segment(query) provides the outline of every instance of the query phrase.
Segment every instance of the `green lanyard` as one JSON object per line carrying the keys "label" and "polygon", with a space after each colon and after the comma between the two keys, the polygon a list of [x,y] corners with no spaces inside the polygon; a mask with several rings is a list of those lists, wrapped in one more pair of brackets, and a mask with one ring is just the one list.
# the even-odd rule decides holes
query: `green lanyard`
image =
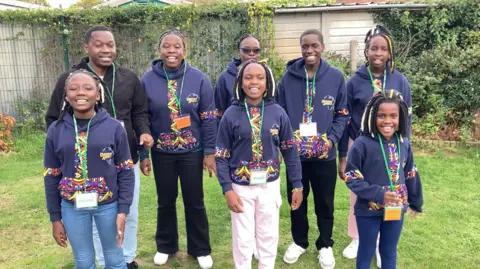
{"label": "green lanyard", "polygon": [[91,122],[95,116],[96,114],[95,112],[94,115],[88,122],[86,135],[85,140],[85,144],[84,151],[80,151],[81,149],[79,139],[78,127],[77,122],[75,116],[73,116],[75,132],[75,137],[76,141],[75,146],[76,150],[78,150],[79,160],[83,157],[84,157],[84,161],[81,163],[83,167],[82,176],[85,185],[85,182],[88,175],[87,170],[87,159],[88,139],[90,126]]}
{"label": "green lanyard", "polygon": [[[112,61],[113,73],[112,84],[112,88],[111,93],[109,90],[107,85],[107,94],[109,98],[110,102],[112,106],[112,110],[114,118],[116,119],[116,111],[114,101],[114,95],[113,97],[115,86],[116,68],[114,63]],[[87,64],[93,73],[94,73],[98,76],[94,70],[91,66],[90,63]],[[102,80],[103,82],[103,79]]]}
{"label": "green lanyard", "polygon": [[312,91],[310,95],[309,90],[309,77],[307,71],[305,67],[306,81],[306,102],[307,112],[311,115],[313,112],[313,101],[316,90],[315,84],[316,82],[316,76],[318,69],[315,72],[313,76],[312,87]]}
{"label": "green lanyard", "polygon": [[[382,153],[384,160],[386,170],[389,178],[390,184],[390,188],[393,193],[394,191],[394,185],[392,179],[391,171],[389,167],[387,159],[382,141],[380,134],[378,134],[378,138]],[[395,136],[397,140],[398,155],[397,166],[397,172],[396,174],[398,178],[399,176],[399,175],[401,164],[401,159],[400,140],[396,132],[395,135]]]}
{"label": "green lanyard", "polygon": [[[257,136],[255,130],[256,126],[253,125],[251,119],[251,115],[250,115],[246,99],[244,99],[245,108],[248,118],[251,127],[252,133],[254,140],[252,144],[252,149],[256,148],[253,146],[256,146],[260,144],[261,140],[263,126],[264,106],[264,101],[262,98],[262,104],[261,117],[258,135]],[[262,153],[263,152],[255,151],[252,153],[254,154],[261,159]]]}
{"label": "green lanyard", "polygon": [[[370,78],[372,86],[372,89],[375,90],[375,85],[374,81],[373,76],[369,67],[367,67],[367,68]],[[382,92],[385,92],[386,82],[387,72],[386,74],[386,69],[385,67],[384,74],[384,78],[382,88]]]}
{"label": "green lanyard", "polygon": [[174,96],[177,102],[179,111],[179,114],[181,114],[181,98],[183,89],[185,74],[186,76],[186,70],[187,64],[185,60],[184,66],[184,70],[182,78],[182,82],[179,96],[177,96],[177,94],[176,89],[172,88],[174,87],[170,85],[170,81],[167,73],[164,67],[163,68],[167,81],[167,86],[168,88]]}

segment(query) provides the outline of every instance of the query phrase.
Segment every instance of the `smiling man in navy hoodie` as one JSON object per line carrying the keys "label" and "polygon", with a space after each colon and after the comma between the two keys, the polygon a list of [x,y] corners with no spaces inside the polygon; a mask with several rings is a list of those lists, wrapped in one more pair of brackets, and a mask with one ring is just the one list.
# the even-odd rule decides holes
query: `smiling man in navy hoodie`
{"label": "smiling man in navy hoodie", "polygon": [[[325,47],[323,41],[323,37],[320,31],[314,29],[305,31],[300,38],[302,57],[288,62],[287,71],[282,78],[279,87],[278,102],[285,110],[290,119],[294,133],[302,163],[302,181],[304,188],[304,201],[298,210],[291,212],[291,231],[294,242],[288,248],[284,256],[284,261],[291,264],[296,262],[309,245],[308,238],[307,198],[311,187],[313,194],[318,227],[320,234],[316,242],[316,246],[319,251],[318,259],[322,268],[331,269],[335,267],[335,261],[332,249],[333,244],[332,235],[334,216],[334,197],[336,182],[336,154],[335,145],[342,136],[348,117],[346,89],[343,74],[338,70],[330,66],[326,60],[321,57]],[[289,203],[291,203],[293,185],[287,180],[287,192]]]}

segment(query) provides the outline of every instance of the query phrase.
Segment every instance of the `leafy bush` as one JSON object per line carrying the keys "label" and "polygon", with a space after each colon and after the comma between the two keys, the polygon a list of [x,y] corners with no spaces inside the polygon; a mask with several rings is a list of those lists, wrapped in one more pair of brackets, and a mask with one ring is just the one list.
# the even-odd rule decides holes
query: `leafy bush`
{"label": "leafy bush", "polygon": [[0,113],[0,152],[7,152],[11,151],[14,145],[14,140],[12,130],[15,125],[15,120],[14,118]]}
{"label": "leafy bush", "polygon": [[34,100],[21,99],[13,105],[18,112],[18,118],[22,119],[22,121],[18,122],[14,132],[19,135],[25,134],[29,134],[33,132],[45,131],[45,127],[46,125],[45,121],[45,117],[48,106],[48,101],[44,100]]}

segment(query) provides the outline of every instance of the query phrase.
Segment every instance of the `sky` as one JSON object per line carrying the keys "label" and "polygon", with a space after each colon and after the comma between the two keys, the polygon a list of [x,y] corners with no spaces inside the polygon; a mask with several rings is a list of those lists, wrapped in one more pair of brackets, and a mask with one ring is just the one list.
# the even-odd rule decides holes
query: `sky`
{"label": "sky", "polygon": [[61,6],[62,4],[62,8],[66,8],[72,5],[78,1],[79,0],[47,0],[51,7],[58,8],[60,4]]}

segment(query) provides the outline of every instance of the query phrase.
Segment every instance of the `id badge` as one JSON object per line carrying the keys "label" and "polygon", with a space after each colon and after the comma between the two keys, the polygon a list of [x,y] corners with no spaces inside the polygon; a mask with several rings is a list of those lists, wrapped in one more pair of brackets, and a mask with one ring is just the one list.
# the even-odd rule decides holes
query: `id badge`
{"label": "id badge", "polygon": [[386,206],[384,209],[384,221],[397,221],[401,220],[403,207],[401,206]]}
{"label": "id badge", "polygon": [[267,183],[267,170],[265,169],[257,169],[251,171],[250,180],[250,185],[258,185]]}
{"label": "id badge", "polygon": [[191,126],[190,115],[186,114],[188,115],[180,115],[178,118],[174,119],[175,125],[176,123],[176,128],[180,130],[181,129],[186,128]]}
{"label": "id badge", "polygon": [[300,123],[300,136],[303,137],[317,136],[317,126],[316,122],[312,122],[310,123]]}
{"label": "id badge", "polygon": [[78,210],[90,210],[97,209],[98,205],[98,193],[96,192],[80,192],[76,194],[75,199],[75,209]]}

